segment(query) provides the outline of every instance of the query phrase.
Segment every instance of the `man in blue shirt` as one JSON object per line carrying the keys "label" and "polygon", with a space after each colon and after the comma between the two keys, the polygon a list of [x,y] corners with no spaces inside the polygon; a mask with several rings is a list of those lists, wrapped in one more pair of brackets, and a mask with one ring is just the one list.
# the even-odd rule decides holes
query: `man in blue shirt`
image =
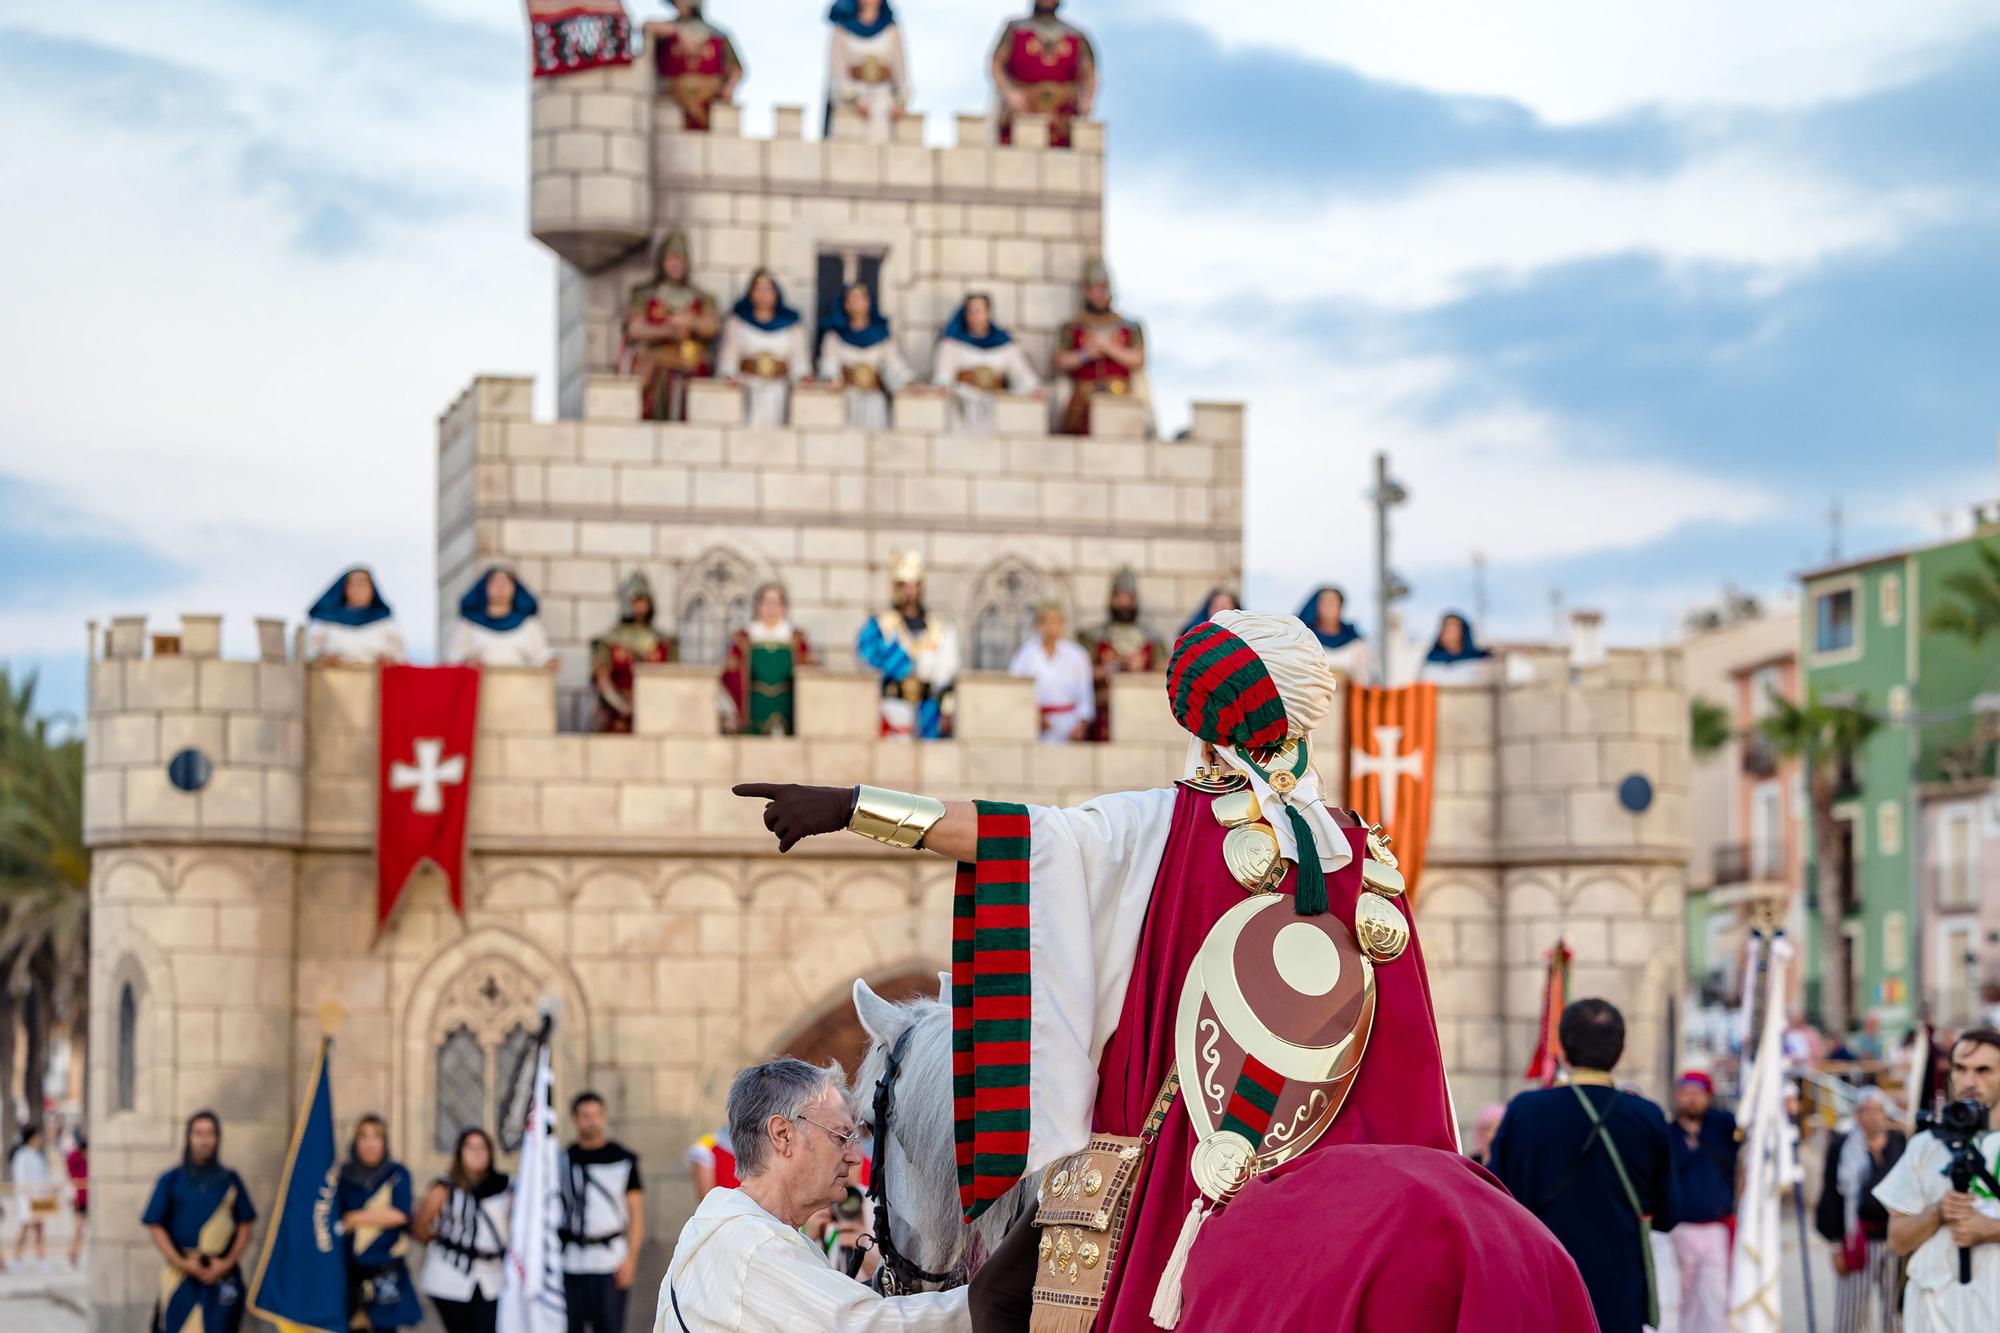
{"label": "man in blue shirt", "polygon": [[1683,1073],[1674,1091],[1675,1113],[1671,1143],[1680,1221],[1670,1235],[1680,1272],[1680,1327],[1683,1333],[1726,1333],[1730,1234],[1729,1220],[1734,1215],[1738,1180],[1739,1131],[1732,1114],[1713,1105],[1714,1089],[1710,1076],[1697,1070]]}

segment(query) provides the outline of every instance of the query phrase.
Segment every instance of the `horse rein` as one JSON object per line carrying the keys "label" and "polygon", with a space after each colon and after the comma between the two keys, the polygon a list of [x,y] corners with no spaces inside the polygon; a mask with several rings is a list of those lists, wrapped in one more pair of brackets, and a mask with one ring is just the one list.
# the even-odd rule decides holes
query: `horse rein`
{"label": "horse rein", "polygon": [[[910,1294],[924,1289],[924,1283],[941,1290],[963,1285],[966,1279],[954,1272],[937,1273],[924,1268],[900,1252],[893,1240],[888,1198],[887,1144],[890,1138],[894,1088],[902,1061],[915,1030],[915,1024],[905,1028],[891,1048],[873,1093],[874,1145],[868,1196],[875,1204],[876,1235],[862,1239],[873,1241],[883,1260],[882,1283],[885,1294]],[[858,1244],[849,1265],[849,1277],[857,1277],[867,1247]]]}

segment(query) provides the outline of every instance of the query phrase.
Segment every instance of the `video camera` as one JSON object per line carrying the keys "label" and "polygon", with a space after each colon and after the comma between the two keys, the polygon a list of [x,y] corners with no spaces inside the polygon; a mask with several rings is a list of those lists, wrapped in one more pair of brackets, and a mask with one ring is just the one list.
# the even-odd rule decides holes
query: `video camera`
{"label": "video camera", "polygon": [[[2000,1197],[2000,1183],[1986,1166],[1977,1141],[1988,1128],[1989,1109],[1977,1100],[1967,1098],[1955,1100],[1934,1111],[1928,1108],[1919,1108],[1916,1119],[1918,1133],[1928,1132],[1950,1150],[1951,1157],[1945,1171],[1955,1192],[1968,1194],[1975,1177]],[[1971,1253],[1966,1247],[1959,1247],[1959,1280],[1962,1285],[1971,1283]]]}

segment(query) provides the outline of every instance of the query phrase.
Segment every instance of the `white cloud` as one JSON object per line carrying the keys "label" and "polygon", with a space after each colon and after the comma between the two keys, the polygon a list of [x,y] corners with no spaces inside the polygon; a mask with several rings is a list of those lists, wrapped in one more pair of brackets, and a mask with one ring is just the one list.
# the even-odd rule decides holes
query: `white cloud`
{"label": "white cloud", "polygon": [[[1936,51],[1996,20],[1989,0],[1907,0],[1894,4],[1829,4],[1822,0],[1773,0],[1747,5],[1728,0],[1685,0],[1676,4],[1620,4],[1589,0],[1512,0],[1503,4],[1467,4],[1449,0],[1302,5],[1295,0],[1240,0],[1223,7],[1206,0],[1123,0],[1132,14],[1169,13],[1207,29],[1226,45],[1263,47],[1336,63],[1373,77],[1442,92],[1490,95],[1513,99],[1557,123],[1578,123],[1653,103],[1788,108],[1848,96],[1895,81]],[[1107,78],[1120,76],[1114,51],[1107,53]]]}

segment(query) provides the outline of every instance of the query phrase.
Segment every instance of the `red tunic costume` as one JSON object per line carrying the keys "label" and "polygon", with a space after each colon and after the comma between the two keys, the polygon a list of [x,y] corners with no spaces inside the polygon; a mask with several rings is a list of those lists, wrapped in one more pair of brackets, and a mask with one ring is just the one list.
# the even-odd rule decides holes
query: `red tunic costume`
{"label": "red tunic costume", "polygon": [[[1069,373],[1073,389],[1063,415],[1062,430],[1065,434],[1084,435],[1089,433],[1091,400],[1099,393],[1126,396],[1134,392],[1133,371],[1107,356],[1094,356]],[[1058,347],[1061,351],[1076,352],[1083,350],[1086,333],[1110,333],[1117,346],[1144,352],[1143,327],[1111,310],[1099,311],[1086,311],[1068,322],[1059,335]]]}
{"label": "red tunic costume", "polygon": [[677,25],[680,35],[678,40],[663,37],[655,45],[655,62],[662,93],[683,108],[685,129],[705,132],[709,127],[711,106],[722,98],[724,85],[734,76],[740,78],[743,67],[729,35],[698,18],[682,18]]}
{"label": "red tunic costume", "polygon": [[[1050,116],[1050,146],[1067,147],[1071,145],[1072,123],[1080,111],[1079,86],[1086,70],[1095,70],[1094,49],[1085,32],[1051,15],[1039,15],[1010,22],[1002,33],[997,51],[1009,80],[1027,96],[1031,110]],[[1012,110],[1002,102],[998,135],[1002,144],[1012,143]]]}

